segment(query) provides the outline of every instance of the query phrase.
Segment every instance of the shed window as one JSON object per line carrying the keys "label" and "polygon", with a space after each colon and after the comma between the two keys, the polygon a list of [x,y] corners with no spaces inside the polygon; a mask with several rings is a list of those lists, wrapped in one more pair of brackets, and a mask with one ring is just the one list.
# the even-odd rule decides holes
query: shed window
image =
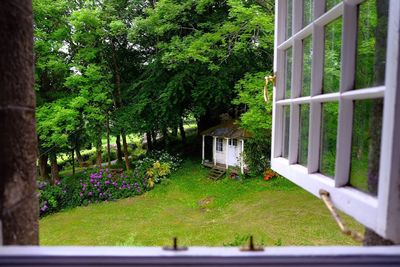
{"label": "shed window", "polygon": [[217,138],[216,143],[216,150],[222,152],[223,150],[223,139],[221,138]]}

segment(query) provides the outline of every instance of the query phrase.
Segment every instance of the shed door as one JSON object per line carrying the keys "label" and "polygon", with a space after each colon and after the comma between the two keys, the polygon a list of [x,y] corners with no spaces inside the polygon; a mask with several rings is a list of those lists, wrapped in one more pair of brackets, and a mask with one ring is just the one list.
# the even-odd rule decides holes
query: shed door
{"label": "shed door", "polygon": [[236,139],[229,139],[228,144],[228,165],[231,166],[237,166],[238,164],[238,155],[239,157],[238,148],[238,140]]}

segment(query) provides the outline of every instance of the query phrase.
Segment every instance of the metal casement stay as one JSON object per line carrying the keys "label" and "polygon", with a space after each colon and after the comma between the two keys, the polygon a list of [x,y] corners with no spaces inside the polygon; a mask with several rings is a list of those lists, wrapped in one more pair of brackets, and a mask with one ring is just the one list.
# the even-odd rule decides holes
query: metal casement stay
{"label": "metal casement stay", "polygon": [[276,83],[276,73],[273,74],[275,75],[265,76],[264,93],[264,101],[267,102],[269,101],[268,94],[268,88],[269,82],[272,82],[274,87]]}
{"label": "metal casement stay", "polygon": [[321,199],[324,203],[330,212],[332,216],[338,225],[342,233],[351,237],[356,241],[359,242],[363,242],[365,237],[361,234],[355,231],[348,228],[345,224],[340,216],[337,212],[336,208],[335,208],[331,199],[328,191],[324,190],[321,189],[319,192]]}

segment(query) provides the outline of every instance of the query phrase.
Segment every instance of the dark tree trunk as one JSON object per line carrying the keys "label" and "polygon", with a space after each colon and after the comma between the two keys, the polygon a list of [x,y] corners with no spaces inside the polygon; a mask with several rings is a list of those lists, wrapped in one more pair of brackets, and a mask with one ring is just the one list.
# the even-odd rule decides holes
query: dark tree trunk
{"label": "dark tree trunk", "polygon": [[72,174],[75,175],[75,161],[74,154],[74,150],[72,147],[71,151],[72,165]]}
{"label": "dark tree trunk", "polygon": [[172,129],[171,136],[176,137],[178,136],[178,127],[173,127]]}
{"label": "dark tree trunk", "polygon": [[83,166],[84,161],[82,156],[80,152],[80,148],[78,144],[76,144],[75,148],[75,152],[77,160],[81,167],[82,166]]}
{"label": "dark tree trunk", "polygon": [[162,133],[163,137],[164,147],[168,147],[169,143],[169,140],[167,128],[163,128]]}
{"label": "dark tree trunk", "polygon": [[[376,195],[378,190],[379,164],[380,158],[380,143],[382,126],[383,106],[383,100],[376,100],[374,104],[370,125],[371,125],[370,132],[371,136],[370,138],[371,142],[368,163],[368,189],[372,194]],[[388,6],[388,0],[377,1],[376,5],[377,11],[377,26],[375,34],[376,41],[375,46],[375,60],[374,64],[375,76],[375,80],[377,84],[383,84],[385,80],[385,73],[387,32]],[[365,228],[365,235],[364,246],[393,245],[393,242],[390,241],[383,238],[369,228]]]}
{"label": "dark tree trunk", "polygon": [[147,150],[150,151],[153,149],[151,134],[150,132],[146,132],[147,146]]}
{"label": "dark tree trunk", "polygon": [[183,145],[184,144],[186,144],[186,135],[183,123],[183,119],[181,119],[179,125],[179,129]]}
{"label": "dark tree trunk", "polygon": [[50,179],[48,168],[48,155],[45,153],[39,155],[39,171],[40,175],[44,180],[49,181]]}
{"label": "dark tree trunk", "polygon": [[157,143],[157,132],[153,130],[151,131],[151,135],[153,142],[153,148]]}
{"label": "dark tree trunk", "polygon": [[126,170],[130,170],[129,155],[128,151],[128,147],[126,139],[126,135],[123,129],[121,133],[122,137],[123,145],[123,149],[125,161]]}
{"label": "dark tree trunk", "polygon": [[53,184],[60,179],[59,174],[59,170],[57,162],[57,157],[55,152],[51,152],[50,155],[51,173],[52,178],[51,180],[52,184]]}
{"label": "dark tree trunk", "polygon": [[17,3],[13,0],[2,0],[0,4],[0,123],[0,171],[1,175],[0,184],[0,216],[3,245],[38,245],[38,202],[36,188],[37,139],[35,131],[35,98],[33,74],[33,35],[32,4],[31,0],[22,0]]}
{"label": "dark tree trunk", "polygon": [[122,162],[122,158],[123,156],[120,139],[120,135],[118,134],[116,137],[117,154],[117,160],[118,162]]}
{"label": "dark tree trunk", "polygon": [[99,168],[103,167],[102,166],[102,142],[101,138],[102,134],[101,135],[101,131],[99,128],[98,133],[98,134],[96,142],[96,166]]}
{"label": "dark tree trunk", "polygon": [[111,154],[110,137],[110,129],[109,116],[107,113],[107,155],[108,167],[112,166],[111,165]]}

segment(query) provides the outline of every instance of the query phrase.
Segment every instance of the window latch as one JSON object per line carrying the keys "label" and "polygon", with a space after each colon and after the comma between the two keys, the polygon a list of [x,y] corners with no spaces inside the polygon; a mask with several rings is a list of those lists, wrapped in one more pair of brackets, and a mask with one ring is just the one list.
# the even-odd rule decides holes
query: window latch
{"label": "window latch", "polygon": [[345,224],[340,216],[337,212],[336,208],[335,208],[331,199],[328,191],[321,189],[319,192],[320,195],[322,200],[330,212],[332,216],[338,225],[342,233],[351,237],[356,241],[359,242],[363,242],[365,237],[361,234],[355,231],[348,228]]}
{"label": "window latch", "polygon": [[268,86],[269,82],[272,82],[273,86],[275,86],[276,80],[276,74],[268,76],[265,76],[264,94],[264,98],[265,102],[268,102],[269,101],[268,94]]}
{"label": "window latch", "polygon": [[184,247],[179,247],[178,244],[177,237],[174,237],[173,240],[173,245],[171,246],[167,246],[163,247],[164,250],[171,251],[184,251],[188,250],[188,248],[183,246]]}

